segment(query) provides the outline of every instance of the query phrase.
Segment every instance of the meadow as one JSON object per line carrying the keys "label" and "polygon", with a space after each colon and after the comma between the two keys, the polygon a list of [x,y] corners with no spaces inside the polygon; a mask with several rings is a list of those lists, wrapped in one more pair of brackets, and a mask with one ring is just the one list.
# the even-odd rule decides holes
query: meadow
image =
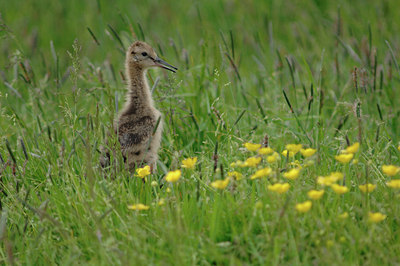
{"label": "meadow", "polygon": [[[400,90],[400,8],[396,0],[312,1],[291,0],[241,1],[157,1],[76,1],[25,0],[0,2],[0,263],[11,265],[195,265],[377,265],[400,265]],[[117,147],[113,165],[105,172],[99,165],[100,151],[118,111],[122,107],[126,90],[124,67],[125,50],[134,40],[144,40],[153,46],[161,58],[180,69],[176,74],[158,69],[148,71],[148,77],[157,108],[163,113],[164,129],[157,171],[150,175],[144,167],[133,174],[126,169]]]}

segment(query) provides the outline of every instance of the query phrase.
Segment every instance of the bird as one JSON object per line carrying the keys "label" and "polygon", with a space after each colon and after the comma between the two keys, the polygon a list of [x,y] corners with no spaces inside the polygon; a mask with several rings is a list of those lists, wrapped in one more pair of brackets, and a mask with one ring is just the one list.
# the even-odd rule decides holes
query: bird
{"label": "bird", "polygon": [[[118,117],[114,123],[114,131],[118,138],[125,163],[130,171],[135,171],[136,168],[149,165],[152,173],[155,171],[163,128],[162,115],[160,111],[155,108],[153,99],[149,87],[146,76],[147,70],[154,67],[159,67],[176,73],[178,69],[158,57],[153,48],[148,44],[142,41],[136,41],[130,45],[126,52],[125,65],[128,92],[126,94],[126,102],[124,108],[119,112]],[[110,154],[108,150],[105,155],[99,160],[103,167],[110,165]]]}

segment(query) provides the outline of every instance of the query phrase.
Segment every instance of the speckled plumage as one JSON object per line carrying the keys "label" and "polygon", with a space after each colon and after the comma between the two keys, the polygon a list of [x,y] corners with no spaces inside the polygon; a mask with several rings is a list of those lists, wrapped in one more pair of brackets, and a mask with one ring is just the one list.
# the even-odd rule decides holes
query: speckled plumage
{"label": "speckled plumage", "polygon": [[[143,42],[137,41],[130,46],[126,54],[125,66],[128,83],[128,92],[126,96],[126,104],[119,114],[118,118],[115,122],[114,127],[115,131],[118,135],[122,153],[129,169],[133,170],[137,167],[145,165],[150,165],[151,169],[155,169],[160,145],[163,126],[161,114],[154,106],[154,104],[145,75],[148,68],[157,66],[162,67],[175,72],[176,68],[170,65],[158,58],[154,50],[147,44]],[[109,155],[102,158],[101,163],[104,166],[109,164]]]}

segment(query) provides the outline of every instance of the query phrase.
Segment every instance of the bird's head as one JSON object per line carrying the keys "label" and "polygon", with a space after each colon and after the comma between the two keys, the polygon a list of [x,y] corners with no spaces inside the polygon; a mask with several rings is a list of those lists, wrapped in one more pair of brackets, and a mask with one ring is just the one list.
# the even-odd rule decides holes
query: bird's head
{"label": "bird's head", "polygon": [[175,73],[177,68],[169,64],[163,60],[159,58],[152,47],[146,43],[141,41],[136,41],[131,45],[127,51],[126,58],[126,64],[131,68],[135,68],[146,69],[152,67],[160,67],[171,71]]}

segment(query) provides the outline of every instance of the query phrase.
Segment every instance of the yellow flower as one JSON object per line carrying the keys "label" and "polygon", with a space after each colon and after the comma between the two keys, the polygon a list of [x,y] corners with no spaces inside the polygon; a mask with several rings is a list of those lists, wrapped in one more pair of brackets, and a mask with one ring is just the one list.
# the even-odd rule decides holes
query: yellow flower
{"label": "yellow flower", "polygon": [[388,215],[385,215],[379,212],[374,213],[370,212],[369,213],[369,219],[368,219],[369,221],[374,223],[378,223],[384,220],[387,216]]}
{"label": "yellow flower", "polygon": [[368,183],[369,184],[359,185],[359,189],[364,193],[372,192],[376,187],[376,185]]}
{"label": "yellow flower", "polygon": [[399,144],[398,149],[400,152],[400,146]]}
{"label": "yellow flower", "polygon": [[353,165],[358,164],[359,160],[357,159],[353,159],[352,164],[355,164]]}
{"label": "yellow flower", "polygon": [[389,176],[393,176],[397,174],[400,170],[400,167],[399,167],[392,165],[383,165],[382,168],[383,173]]}
{"label": "yellow flower", "polygon": [[292,180],[297,179],[300,173],[300,169],[299,168],[295,168],[293,169],[292,169],[288,172],[283,173],[283,176],[288,179]]}
{"label": "yellow flower", "polygon": [[146,205],[140,203],[138,204],[128,205],[128,209],[133,210],[139,210],[137,211],[144,210],[148,210],[150,207]]}
{"label": "yellow flower", "polygon": [[230,167],[236,167],[236,162],[232,162],[230,165]]}
{"label": "yellow flower", "polygon": [[267,157],[267,162],[271,164],[276,162],[279,158],[279,157],[278,153],[274,152],[272,155],[268,156]]}
{"label": "yellow flower", "polygon": [[388,187],[399,189],[400,189],[400,179],[395,179],[393,180],[392,180],[386,183]]}
{"label": "yellow flower", "polygon": [[181,176],[181,170],[174,170],[176,171],[172,171],[168,172],[165,178],[166,181],[169,182],[175,182],[179,180]]}
{"label": "yellow flower", "polygon": [[304,201],[306,202],[296,204],[296,206],[295,207],[297,211],[303,213],[307,212],[311,209],[312,205],[312,202],[310,201]]}
{"label": "yellow flower", "polygon": [[335,156],[335,159],[340,162],[343,163],[347,163],[351,161],[353,159],[354,155],[355,154],[349,153],[347,154],[342,154]]}
{"label": "yellow flower", "polygon": [[291,186],[287,183],[277,183],[273,185],[268,185],[268,190],[275,192],[279,192],[277,193],[282,194],[286,192],[287,192],[290,187]]}
{"label": "yellow flower", "polygon": [[283,150],[281,154],[285,157],[288,157],[288,153],[289,153],[289,157],[294,157],[295,153],[291,151],[285,150],[284,151]]}
{"label": "yellow flower", "polygon": [[310,190],[307,194],[309,198],[313,200],[317,200],[321,198],[323,196],[324,192],[324,190]]}
{"label": "yellow flower", "polygon": [[299,152],[302,148],[302,144],[287,144],[286,147],[287,150],[294,153],[295,154]]}
{"label": "yellow flower", "polygon": [[247,150],[252,151],[257,151],[261,146],[261,144],[245,143],[244,142],[244,146]]}
{"label": "yellow flower", "polygon": [[343,174],[339,172],[332,172],[329,176],[323,177],[324,176],[319,176],[317,179],[317,183],[322,185],[325,186],[329,186],[341,179],[343,178]]}
{"label": "yellow flower", "polygon": [[334,182],[328,177],[318,176],[317,181],[318,184],[325,186],[329,186],[333,184]]}
{"label": "yellow flower", "polygon": [[308,149],[301,149],[300,152],[304,157],[310,157],[316,153],[316,149],[310,148],[306,148]]}
{"label": "yellow flower", "polygon": [[274,151],[272,148],[268,147],[264,147],[260,149],[259,148],[258,153],[261,155],[267,155],[273,153]]}
{"label": "yellow flower", "polygon": [[337,172],[331,172],[331,173],[328,177],[334,182],[336,182],[344,178],[342,177],[344,176],[343,173]]}
{"label": "yellow flower", "polygon": [[345,220],[343,219],[347,219],[349,216],[348,212],[343,212],[342,214],[338,215],[339,218]]}
{"label": "yellow flower", "polygon": [[245,160],[247,161],[244,162],[244,166],[253,167],[257,166],[261,161],[262,158],[260,157],[251,157]]}
{"label": "yellow flower", "polygon": [[193,158],[188,158],[183,160],[182,162],[182,166],[181,167],[189,169],[193,169],[197,161],[197,157],[191,157]]}
{"label": "yellow flower", "polygon": [[344,194],[344,193],[348,192],[349,189],[345,186],[343,186],[336,184],[332,184],[331,187],[333,189],[335,193],[340,194]]}
{"label": "yellow flower", "polygon": [[212,187],[217,189],[221,189],[221,190],[226,188],[229,183],[230,179],[228,178],[223,179],[225,180],[217,180],[211,183],[211,185]]}
{"label": "yellow flower", "polygon": [[346,153],[351,153],[353,154],[357,152],[358,150],[360,145],[359,142],[357,142],[352,145],[347,147],[345,150]]}
{"label": "yellow flower", "polygon": [[146,176],[151,174],[150,167],[151,166],[146,165],[148,166],[146,166],[142,168],[137,168],[136,171],[136,175],[141,178],[147,177]]}
{"label": "yellow flower", "polygon": [[256,171],[256,173],[251,176],[250,179],[252,180],[266,176],[270,175],[272,173],[272,169],[268,167],[264,168]]}
{"label": "yellow flower", "polygon": [[240,180],[242,178],[242,174],[236,171],[231,171],[233,172],[228,172],[228,176],[230,177],[234,177],[236,180]]}

